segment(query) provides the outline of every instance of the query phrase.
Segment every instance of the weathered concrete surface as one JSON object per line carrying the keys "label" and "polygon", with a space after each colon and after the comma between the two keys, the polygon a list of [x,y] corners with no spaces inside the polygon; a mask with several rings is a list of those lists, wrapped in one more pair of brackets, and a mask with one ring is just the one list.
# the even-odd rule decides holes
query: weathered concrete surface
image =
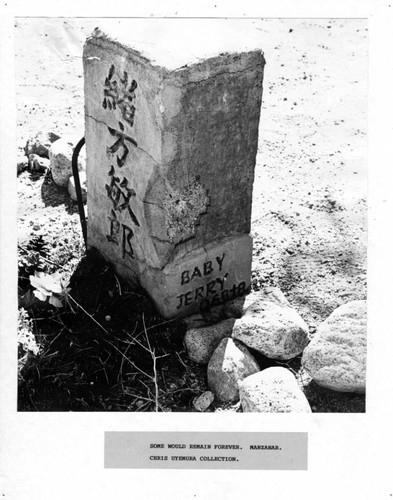
{"label": "weathered concrete surface", "polygon": [[[163,316],[186,315],[198,310],[198,299],[181,310],[172,302],[189,291],[177,277],[185,270],[203,269],[204,263],[220,257],[221,241],[232,239],[246,253],[237,252],[236,259],[250,263],[249,244],[244,244],[243,235],[249,233],[254,169],[257,150],[264,61],[261,51],[218,56],[171,72],[163,67],[153,65],[139,53],[97,33],[85,43],[84,54],[86,137],[89,223],[88,244],[99,249],[107,259],[115,263],[121,273],[140,281],[152,296]],[[245,264],[233,261],[234,267],[226,270],[232,278],[232,286],[244,282],[249,285]],[[221,274],[207,278],[199,283],[202,287]]]}
{"label": "weathered concrete surface", "polygon": [[179,257],[161,270],[148,268],[141,274],[140,279],[142,286],[148,290],[159,310],[165,316],[187,316],[197,310],[205,310],[246,294],[250,292],[250,271],[252,255],[252,240],[249,234],[237,237],[228,238],[220,242],[213,242],[184,256]]}

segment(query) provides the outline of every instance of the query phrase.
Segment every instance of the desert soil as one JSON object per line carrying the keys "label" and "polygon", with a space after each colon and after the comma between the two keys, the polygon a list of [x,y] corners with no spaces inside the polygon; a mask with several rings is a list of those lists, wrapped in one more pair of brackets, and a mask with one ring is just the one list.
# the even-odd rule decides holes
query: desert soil
{"label": "desert soil", "polygon": [[[252,20],[243,30],[252,46],[262,48],[267,59],[253,197],[252,234],[254,238],[253,287],[255,291],[267,284],[279,286],[310,327],[310,334],[337,307],[349,301],[366,298],[366,265],[367,237],[366,217],[367,91],[367,54],[368,42],[367,23],[362,20],[269,20]],[[22,154],[27,139],[42,131],[74,138],[75,144],[84,134],[84,119],[82,50],[85,39],[100,22],[96,19],[17,19],[15,33],[18,154]],[[83,247],[76,204],[69,200],[67,193],[53,185],[48,177],[23,172],[18,177],[18,233],[21,244],[40,234],[52,250],[54,259],[71,252],[68,269],[74,269],[80,258],[74,247]],[[323,391],[314,385],[298,369],[298,374],[315,411],[364,411],[364,397]],[[194,367],[192,383],[203,373]]]}

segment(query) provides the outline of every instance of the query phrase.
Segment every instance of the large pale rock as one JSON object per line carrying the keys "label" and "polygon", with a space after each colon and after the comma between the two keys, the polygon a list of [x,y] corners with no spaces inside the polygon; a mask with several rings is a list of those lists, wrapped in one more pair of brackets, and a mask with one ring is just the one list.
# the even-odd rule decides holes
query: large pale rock
{"label": "large pale rock", "polygon": [[291,412],[311,412],[311,408],[304,394],[300,389],[294,376],[288,369],[281,367],[272,367],[261,371],[246,378],[239,384],[240,388],[240,401],[244,412],[258,412],[277,413],[282,412],[286,413]]}
{"label": "large pale rock", "polygon": [[224,402],[237,402],[239,399],[239,382],[250,375],[259,371],[259,366],[253,356],[249,353],[248,349],[239,342],[227,338],[222,340],[211,357],[208,366],[207,374],[209,387],[214,393],[218,399]]}
{"label": "large pale rock", "polygon": [[338,308],[318,327],[314,337],[304,352],[302,358],[302,364],[313,379],[320,385],[337,391],[352,392],[364,392],[366,384],[367,321],[366,301],[353,301]]}
{"label": "large pale rock", "polygon": [[[68,187],[69,180],[72,175],[72,159],[74,144],[68,139],[62,138],[57,140],[50,146],[49,155],[52,177],[56,185],[63,187]],[[78,159],[78,171],[84,170],[82,162]]]}
{"label": "large pale rock", "polygon": [[308,330],[307,326],[301,317],[294,309],[290,307],[285,298],[276,290],[272,293],[264,293],[256,294],[256,300],[252,300],[241,318],[236,320],[232,333],[232,337],[241,341],[247,346],[260,352],[268,358],[280,360],[287,360],[293,358],[302,353],[309,341]]}
{"label": "large pale rock", "polygon": [[[83,202],[86,202],[87,196],[87,185],[86,172],[84,171],[80,171],[79,174],[79,178],[81,190],[82,198]],[[75,180],[74,176],[69,177],[68,187],[68,191],[70,196],[73,201],[77,201],[77,197],[75,184]]]}
{"label": "large pale rock", "polygon": [[185,316],[210,308],[247,293],[250,288],[252,245],[250,230],[253,179],[257,149],[264,59],[260,50],[236,54],[226,54],[204,59],[202,53],[198,63],[168,69],[157,60],[153,64],[139,52],[127,46],[127,38],[117,42],[97,31],[85,44],[84,55],[87,169],[89,189],[87,199],[89,210],[88,245],[99,249],[106,259],[112,262],[119,273],[127,279],[138,282],[148,291],[161,314],[166,317]]}
{"label": "large pale rock", "polygon": [[235,320],[229,319],[216,324],[199,328],[193,328],[186,331],[184,342],[190,359],[198,363],[203,364],[208,363],[215,349],[220,343],[222,339],[231,337],[232,330]]}

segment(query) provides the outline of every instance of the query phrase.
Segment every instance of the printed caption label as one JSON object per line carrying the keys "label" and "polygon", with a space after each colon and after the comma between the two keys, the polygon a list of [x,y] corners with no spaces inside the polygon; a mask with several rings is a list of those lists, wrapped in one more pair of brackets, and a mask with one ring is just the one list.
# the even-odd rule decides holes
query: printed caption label
{"label": "printed caption label", "polygon": [[208,432],[116,432],[105,432],[105,468],[174,469],[228,469],[251,470],[307,470],[308,456],[308,434],[301,432],[274,432],[270,433],[240,432]]}

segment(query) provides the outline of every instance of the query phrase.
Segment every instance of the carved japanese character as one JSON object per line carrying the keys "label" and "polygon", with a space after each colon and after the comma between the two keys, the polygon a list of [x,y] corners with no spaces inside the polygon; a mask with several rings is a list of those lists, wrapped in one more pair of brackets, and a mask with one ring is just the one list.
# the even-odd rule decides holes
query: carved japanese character
{"label": "carved japanese character", "polygon": [[118,238],[120,231],[120,223],[117,218],[115,211],[112,208],[111,213],[111,215],[107,217],[110,221],[110,234],[105,237],[107,237],[107,241],[114,243],[117,245],[119,244],[119,240]]}
{"label": "carved japanese character", "polygon": [[134,224],[139,227],[140,226],[139,222],[130,205],[131,198],[137,196],[134,190],[128,186],[128,181],[124,176],[121,182],[119,177],[115,176],[115,172],[113,166],[111,166],[111,170],[109,172],[109,176],[111,177],[111,181],[109,185],[105,185],[106,190],[109,197],[113,204],[113,209],[120,212],[126,210],[127,210]]}
{"label": "carved japanese character", "polygon": [[124,224],[122,224],[123,231],[122,246],[122,252],[123,260],[127,254],[130,258],[134,259],[134,253],[131,241],[134,235],[134,233],[132,229]]}
{"label": "carved japanese character", "polygon": [[129,79],[128,74],[125,70],[123,73],[123,77],[120,77],[119,82],[113,79],[115,72],[115,66],[112,64],[104,83],[104,99],[102,104],[105,109],[109,108],[110,110],[115,109],[117,105],[121,111],[124,120],[132,127],[134,124],[135,113],[136,109],[133,103],[136,99],[135,92],[138,83],[133,79],[129,86]]}
{"label": "carved japanese character", "polygon": [[135,146],[137,146],[137,142],[131,137],[124,133],[124,126],[120,121],[119,124],[120,132],[108,126],[108,130],[112,136],[116,137],[116,140],[107,150],[109,154],[113,154],[118,152],[120,150],[122,154],[120,156],[116,154],[117,164],[119,168],[123,167],[126,161],[127,157],[129,153],[129,149],[127,146],[126,141],[128,141]]}

